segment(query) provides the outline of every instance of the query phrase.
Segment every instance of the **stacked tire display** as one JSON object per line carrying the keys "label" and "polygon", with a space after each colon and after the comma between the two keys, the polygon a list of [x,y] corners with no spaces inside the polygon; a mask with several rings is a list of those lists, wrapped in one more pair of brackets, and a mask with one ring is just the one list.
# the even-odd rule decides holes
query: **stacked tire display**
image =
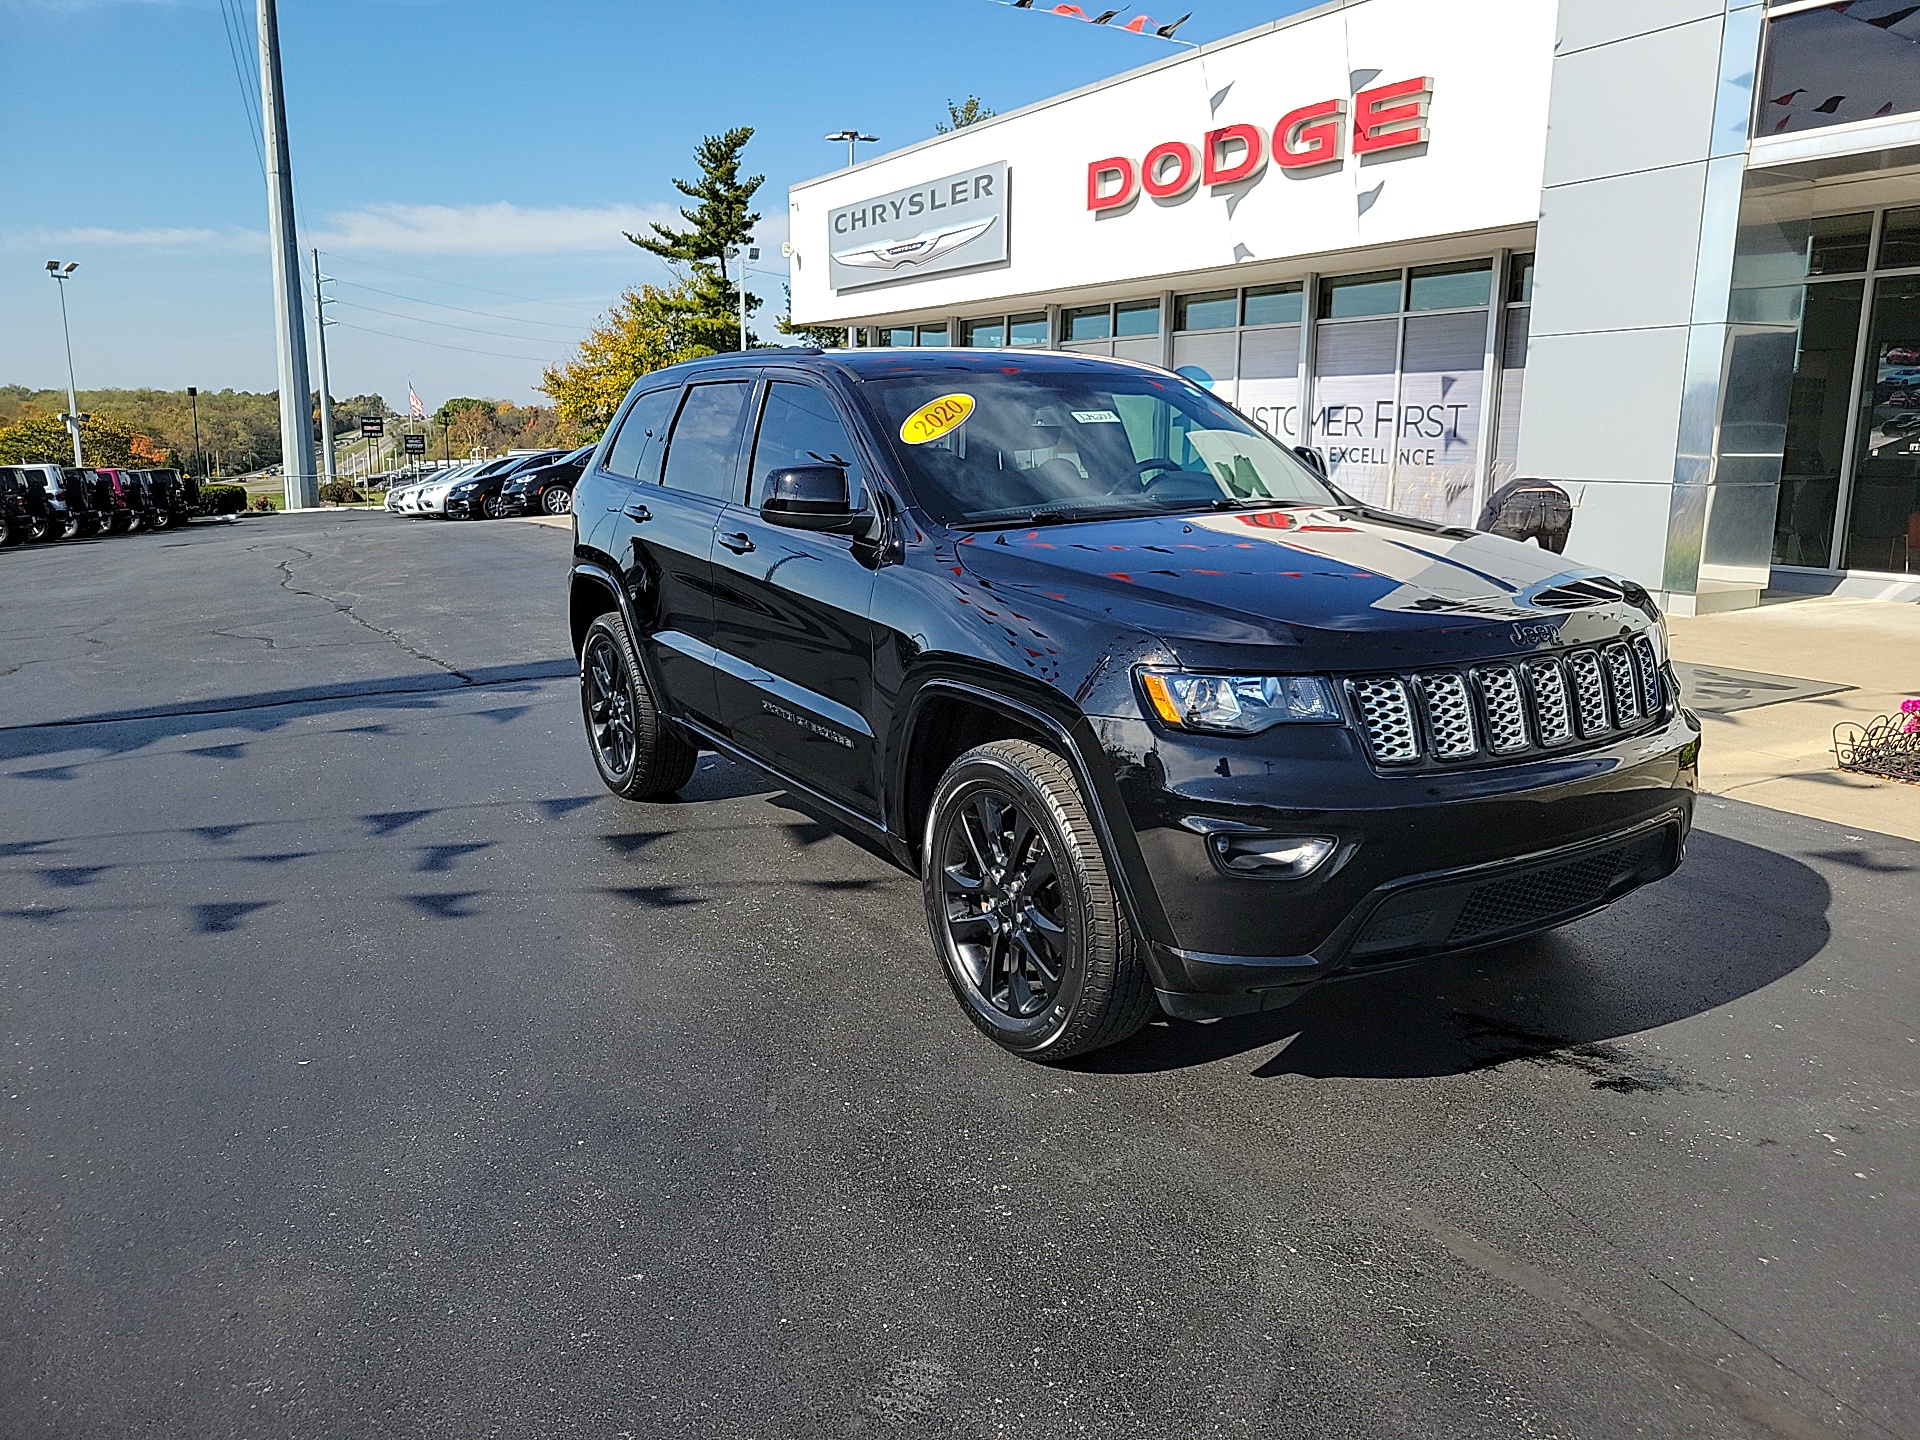
{"label": "stacked tire display", "polygon": [[199,481],[173,470],[66,467],[48,464],[0,466],[0,546],[47,543],[65,539],[165,530],[188,523],[199,503]]}

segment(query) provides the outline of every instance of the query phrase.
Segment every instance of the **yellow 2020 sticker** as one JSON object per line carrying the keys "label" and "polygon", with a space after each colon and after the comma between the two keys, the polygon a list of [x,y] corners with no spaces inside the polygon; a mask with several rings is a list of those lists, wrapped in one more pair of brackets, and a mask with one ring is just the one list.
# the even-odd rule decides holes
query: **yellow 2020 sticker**
{"label": "yellow 2020 sticker", "polygon": [[968,418],[975,406],[973,397],[964,393],[953,393],[936,398],[914,412],[901,424],[900,435],[903,442],[910,445],[925,444],[943,437],[958,427]]}

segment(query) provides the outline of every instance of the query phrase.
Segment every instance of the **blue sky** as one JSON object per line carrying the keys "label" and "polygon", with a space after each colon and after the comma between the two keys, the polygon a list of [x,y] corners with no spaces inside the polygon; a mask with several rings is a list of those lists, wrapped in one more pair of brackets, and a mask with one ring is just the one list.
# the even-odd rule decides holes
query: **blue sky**
{"label": "blue sky", "polygon": [[[762,173],[764,331],[780,298],[786,185],[844,164],[844,150],[820,137],[851,124],[883,138],[875,153],[920,140],[968,92],[1005,111],[1170,54],[1164,43],[974,0],[840,0],[680,3],[644,0],[279,0],[301,246],[319,245],[342,325],[328,329],[333,393],[379,392],[400,403],[410,380],[430,405],[457,393],[530,401],[543,361],[560,358],[622,286],[661,277],[657,262],[619,237],[677,203],[671,177],[688,175],[701,135],[751,124],[750,173]],[[45,260],[80,261],[68,298],[80,385],[271,389],[275,381],[263,178],[219,0],[0,0],[0,52],[9,74],[34,83],[0,87],[6,174],[0,189],[0,383],[64,384],[57,296]],[[1195,9],[1181,37],[1208,41],[1305,8],[1304,0],[1155,0],[1157,20]],[[246,26],[240,63],[254,76],[253,0],[224,0]]]}

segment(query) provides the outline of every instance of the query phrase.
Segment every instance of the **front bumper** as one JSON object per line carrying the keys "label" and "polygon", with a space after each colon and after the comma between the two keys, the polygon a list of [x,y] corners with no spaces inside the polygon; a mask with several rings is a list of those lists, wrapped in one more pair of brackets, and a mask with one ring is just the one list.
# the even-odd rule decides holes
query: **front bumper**
{"label": "front bumper", "polygon": [[450,497],[445,500],[439,512],[448,518],[471,518],[484,514],[485,497],[477,495],[469,497]]}
{"label": "front bumper", "polygon": [[[1130,881],[1158,913],[1148,947],[1163,1007],[1193,1019],[1274,1008],[1333,975],[1387,968],[1430,956],[1502,942],[1568,922],[1674,870],[1684,853],[1697,781],[1699,727],[1683,709],[1653,729],[1576,753],[1443,773],[1379,774],[1344,727],[1288,727],[1231,748],[1201,737],[1106,733],[1109,756],[1140,740],[1145,763],[1122,767],[1116,777],[1138,850]],[[1207,836],[1223,826],[1285,836],[1325,836],[1338,842],[1331,857],[1304,878],[1288,879],[1230,875],[1214,860]]]}

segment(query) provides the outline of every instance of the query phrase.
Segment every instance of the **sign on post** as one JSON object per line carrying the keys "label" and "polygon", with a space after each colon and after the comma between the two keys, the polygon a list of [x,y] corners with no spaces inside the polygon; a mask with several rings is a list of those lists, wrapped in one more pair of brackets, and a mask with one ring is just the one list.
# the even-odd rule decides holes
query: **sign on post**
{"label": "sign on post", "polygon": [[360,433],[365,439],[384,436],[384,416],[366,416],[362,415],[360,419]]}
{"label": "sign on post", "polygon": [[426,436],[419,434],[410,433],[403,436],[403,452],[409,456],[423,456],[426,452]]}

